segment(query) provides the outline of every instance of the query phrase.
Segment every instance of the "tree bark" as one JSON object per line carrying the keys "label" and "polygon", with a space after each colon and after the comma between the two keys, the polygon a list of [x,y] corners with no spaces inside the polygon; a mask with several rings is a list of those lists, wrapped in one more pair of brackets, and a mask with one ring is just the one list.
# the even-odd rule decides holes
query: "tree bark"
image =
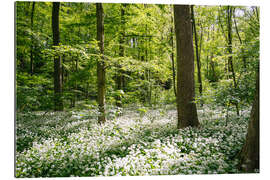
{"label": "tree bark", "polygon": [[103,11],[103,7],[101,3],[96,3],[96,7],[97,25],[97,39],[99,47],[100,53],[100,58],[97,63],[97,83],[98,89],[97,98],[99,109],[99,113],[98,120],[100,123],[104,123],[106,121],[105,116],[105,71],[104,52],[104,22]]}
{"label": "tree bark", "polygon": [[[63,111],[62,88],[61,71],[61,60],[60,56],[56,55],[55,54],[54,63],[54,97],[55,111]],[[59,22],[59,16],[60,2],[53,2],[52,13],[52,22],[53,40],[53,44],[54,46],[58,46],[60,41]]]}
{"label": "tree bark", "polygon": [[259,73],[257,73],[256,88],[255,96],[250,116],[250,118],[247,135],[246,136],[246,141],[239,155],[239,161],[240,159],[239,165],[239,169],[243,171],[243,172],[250,173],[259,172],[259,121]]}
{"label": "tree bark", "polygon": [[177,55],[177,99],[178,121],[178,128],[184,128],[190,126],[199,126],[199,121],[198,121],[196,105],[194,102],[195,95],[194,78],[194,55],[193,44],[192,29],[190,13],[190,7],[187,5],[174,5],[174,9],[175,29],[176,33]]}
{"label": "tree bark", "polygon": [[[31,33],[31,43],[30,56],[30,74],[33,75],[34,73],[34,67],[33,52],[33,47],[34,49],[33,40],[33,36]],[[34,15],[35,6],[35,2],[32,2],[32,6],[31,17],[31,32],[32,34],[33,33],[33,29]]]}
{"label": "tree bark", "polygon": [[198,41],[196,27],[195,19],[194,14],[194,10],[193,6],[191,6],[192,22],[195,39],[196,52],[197,68],[197,72],[199,87],[199,92],[202,97],[202,85],[201,72],[200,59],[199,52]]}

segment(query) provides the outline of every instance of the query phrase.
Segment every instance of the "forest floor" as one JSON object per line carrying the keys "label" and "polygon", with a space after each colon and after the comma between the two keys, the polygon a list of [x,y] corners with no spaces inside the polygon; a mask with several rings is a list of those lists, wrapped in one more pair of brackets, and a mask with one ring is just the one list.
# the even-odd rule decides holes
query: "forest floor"
{"label": "forest floor", "polygon": [[95,109],[67,112],[53,112],[17,113],[16,122],[16,177],[44,177],[97,176],[132,175],[165,175],[188,174],[202,174],[239,173],[237,169],[237,160],[235,157],[240,150],[244,142],[249,116],[249,110],[241,111],[241,116],[237,117],[234,113],[230,113],[226,124],[226,117],[220,108],[212,109],[205,105],[203,108],[198,110],[199,119],[201,124],[199,128],[188,128],[177,130],[177,113],[175,107],[171,106],[167,106],[151,109],[143,107],[136,107],[124,108],[119,115],[119,109],[111,109],[108,113],[107,122],[101,125],[97,121],[97,114]]}

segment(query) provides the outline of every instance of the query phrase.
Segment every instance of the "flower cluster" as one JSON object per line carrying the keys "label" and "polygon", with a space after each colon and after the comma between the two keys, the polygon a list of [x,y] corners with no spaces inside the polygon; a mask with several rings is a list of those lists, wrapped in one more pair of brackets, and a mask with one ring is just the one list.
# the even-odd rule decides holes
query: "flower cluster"
{"label": "flower cluster", "polygon": [[[237,173],[237,159],[234,158],[241,148],[244,141],[247,128],[248,117],[249,111],[245,111],[240,118],[236,118],[233,114],[227,121],[221,111],[209,109],[198,111],[199,117],[201,124],[200,128],[193,128],[189,127],[181,130],[177,130],[177,114],[175,109],[169,108],[149,110],[143,116],[133,109],[123,111],[123,115],[110,120],[103,124],[99,124],[93,115],[91,119],[88,113],[83,112],[61,113],[28,116],[17,115],[17,142],[16,165],[16,177],[49,177],[88,176],[143,175],[203,174],[226,173]],[[24,145],[24,141],[29,142]]]}

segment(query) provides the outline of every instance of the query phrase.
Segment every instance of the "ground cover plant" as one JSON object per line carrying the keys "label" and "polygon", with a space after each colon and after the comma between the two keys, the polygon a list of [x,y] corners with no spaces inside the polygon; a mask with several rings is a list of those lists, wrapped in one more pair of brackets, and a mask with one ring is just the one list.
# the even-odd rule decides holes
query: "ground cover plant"
{"label": "ground cover plant", "polygon": [[259,94],[260,8],[255,6],[205,6],[174,4],[164,4],[80,2],[55,2],[19,1],[15,3],[16,91],[16,133],[15,177],[22,177],[116,176],[196,174],[259,173]]}
{"label": "ground cover plant", "polygon": [[132,108],[123,112],[121,116],[115,117],[101,125],[97,121],[96,117],[89,118],[89,114],[94,113],[90,111],[53,113],[18,114],[16,127],[17,131],[16,177],[45,177],[90,176],[139,175],[155,175],[196,174],[205,174],[238,173],[237,164],[237,159],[234,158],[241,149],[244,142],[247,126],[249,111],[242,111],[239,118],[235,114],[231,114],[226,127],[226,114],[222,113],[221,109],[212,110],[206,107],[202,110],[198,110],[201,123],[200,128],[194,128],[188,127],[184,129],[178,130],[177,125],[176,110],[171,106],[167,106],[163,108],[149,109],[143,116],[136,110],[139,108]]}

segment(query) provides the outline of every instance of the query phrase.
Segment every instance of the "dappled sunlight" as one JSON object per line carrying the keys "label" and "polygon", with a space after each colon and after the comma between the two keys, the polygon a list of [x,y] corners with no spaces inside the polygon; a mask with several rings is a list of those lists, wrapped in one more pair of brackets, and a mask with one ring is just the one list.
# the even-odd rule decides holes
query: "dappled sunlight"
{"label": "dappled sunlight", "polygon": [[62,177],[172,175],[183,174],[221,174],[251,172],[259,173],[259,111],[260,6],[217,6],[194,5],[134,3],[92,3],[20,1],[15,3],[15,74],[15,166],[15,176],[19,178],[30,177]]}

